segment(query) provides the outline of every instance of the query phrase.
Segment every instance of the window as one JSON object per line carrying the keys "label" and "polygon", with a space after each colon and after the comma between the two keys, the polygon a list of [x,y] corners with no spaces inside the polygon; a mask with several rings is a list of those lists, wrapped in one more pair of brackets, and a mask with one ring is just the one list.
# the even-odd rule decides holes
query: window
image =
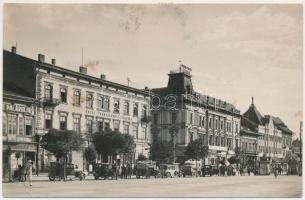
{"label": "window", "polygon": [[103,96],[99,95],[97,99],[97,108],[105,111],[109,111],[109,97],[105,96]]}
{"label": "window", "polygon": [[225,138],[223,137],[221,137],[221,146],[223,146],[224,148],[225,144]]}
{"label": "window", "polygon": [[220,129],[223,130],[224,128],[224,121],[221,121],[220,125]]}
{"label": "window", "polygon": [[190,141],[191,143],[194,139],[194,134],[192,133],[190,133]]}
{"label": "window", "polygon": [[33,118],[29,117],[26,117],[25,122],[25,127],[26,135],[32,135],[33,131],[33,127],[32,129],[33,125]]}
{"label": "window", "polygon": [[97,121],[97,126],[98,132],[103,132],[104,128],[103,123],[102,121]]}
{"label": "window", "polygon": [[138,104],[136,103],[134,103],[133,108],[133,116],[138,116]]}
{"label": "window", "polygon": [[205,117],[203,116],[201,116],[201,122],[200,122],[202,127],[206,126],[205,125]]}
{"label": "window", "polygon": [[60,99],[62,103],[67,103],[67,90],[68,89],[62,88],[60,90]]}
{"label": "window", "polygon": [[147,128],[146,127],[142,127],[142,136],[145,138],[143,139],[147,139]]}
{"label": "window", "polygon": [[19,117],[19,135],[24,135],[24,118],[23,117]]}
{"label": "window", "polygon": [[12,114],[8,114],[8,134],[16,134],[17,132],[17,115]]}
{"label": "window", "polygon": [[86,107],[89,108],[93,108],[93,95],[91,93],[87,93],[86,98]]}
{"label": "window", "polygon": [[215,119],[215,125],[214,127],[217,131],[218,127],[218,119]]}
{"label": "window", "polygon": [[229,138],[227,140],[227,146],[230,151],[232,148],[232,140],[233,139]]}
{"label": "window", "polygon": [[190,124],[193,124],[193,113],[190,113]]}
{"label": "window", "polygon": [[212,128],[212,118],[209,118],[209,128]]}
{"label": "window", "polygon": [[124,101],[124,107],[123,114],[125,115],[129,115],[129,102],[128,101]]}
{"label": "window", "polygon": [[48,84],[44,86],[46,87],[44,88],[45,90],[44,91],[46,101],[47,100],[51,100],[52,98],[52,86]]}
{"label": "window", "polygon": [[125,134],[129,134],[129,123],[124,123],[123,126],[123,133]]}
{"label": "window", "polygon": [[6,135],[7,133],[7,120],[6,115],[7,114],[3,113],[3,127],[2,125],[3,131],[3,135]]}
{"label": "window", "polygon": [[236,123],[236,127],[235,132],[238,133],[239,132],[238,127],[238,123]]}
{"label": "window", "polygon": [[136,124],[137,125],[133,125],[133,134],[134,138],[138,139],[138,125]]}
{"label": "window", "polygon": [[45,113],[45,128],[47,129],[51,129],[52,127],[52,115],[49,113]]}
{"label": "window", "polygon": [[171,120],[172,124],[178,123],[176,122],[177,120],[177,115],[174,111],[172,114],[171,112]]}
{"label": "window", "polygon": [[61,115],[60,118],[60,130],[67,130],[67,116]]}
{"label": "window", "polygon": [[86,121],[86,132],[90,134],[93,132],[93,122],[92,118],[87,118]]}
{"label": "window", "polygon": [[215,145],[220,146],[219,136],[216,136],[215,141]]}
{"label": "window", "polygon": [[74,95],[74,105],[79,106],[80,106],[80,102],[81,92],[79,90],[75,90]]}
{"label": "window", "polygon": [[107,131],[111,128],[110,127],[109,122],[104,122],[106,132]]}
{"label": "window", "polygon": [[213,136],[211,134],[209,137],[209,143],[210,145],[214,145],[213,142]]}
{"label": "window", "polygon": [[119,99],[115,98],[114,101],[114,113],[119,113],[120,109]]}
{"label": "window", "polygon": [[120,121],[116,120],[113,121],[113,126],[114,130],[119,130],[120,125]]}
{"label": "window", "polygon": [[79,133],[80,133],[80,116],[74,116],[73,119],[73,130]]}
{"label": "window", "polygon": [[142,116],[145,117],[147,116],[147,106],[145,105],[143,105],[142,112]]}
{"label": "window", "polygon": [[156,112],[153,116],[153,122],[154,124],[158,124],[158,114]]}
{"label": "window", "polygon": [[229,122],[227,122],[227,132],[231,132],[231,123]]}

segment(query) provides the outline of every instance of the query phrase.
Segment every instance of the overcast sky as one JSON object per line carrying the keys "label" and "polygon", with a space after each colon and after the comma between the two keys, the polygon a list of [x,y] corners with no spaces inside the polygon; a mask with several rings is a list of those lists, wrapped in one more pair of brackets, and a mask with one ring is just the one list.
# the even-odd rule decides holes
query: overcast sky
{"label": "overcast sky", "polygon": [[139,88],[146,86],[150,88],[166,86],[169,70],[178,68],[178,61],[192,68],[194,88],[198,91],[232,103],[243,113],[247,110],[251,102],[251,96],[254,96],[254,102],[261,113],[278,116],[294,131],[299,135],[299,124],[302,119],[302,14],[302,5],[265,5],[243,4],[227,5],[223,4],[187,5],[111,5],[85,4],[55,5],[5,4],[4,9],[4,49],[9,49],[17,43],[17,53],[37,60],[37,53],[45,54],[47,62],[51,62],[51,58],[57,58],[57,65],[76,70],[82,64],[81,49],[84,48],[84,61],[90,75],[98,76],[102,73],[106,74],[108,80],[126,84],[129,76],[131,80],[131,86]]}

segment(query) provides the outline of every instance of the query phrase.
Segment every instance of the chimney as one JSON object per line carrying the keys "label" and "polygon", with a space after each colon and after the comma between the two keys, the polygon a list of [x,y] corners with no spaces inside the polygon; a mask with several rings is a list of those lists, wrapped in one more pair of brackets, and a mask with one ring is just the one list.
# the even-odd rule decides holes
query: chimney
{"label": "chimney", "polygon": [[45,61],[45,55],[41,54],[38,54],[38,61],[42,63],[46,62]]}
{"label": "chimney", "polygon": [[12,46],[11,51],[12,53],[16,54],[16,46]]}
{"label": "chimney", "polygon": [[101,74],[100,76],[101,80],[106,80],[106,75],[105,74]]}
{"label": "chimney", "polygon": [[87,72],[87,68],[82,66],[79,67],[79,71],[81,74],[85,74],[86,76]]}
{"label": "chimney", "polygon": [[56,65],[56,59],[52,58],[54,59],[51,59],[52,65]]}

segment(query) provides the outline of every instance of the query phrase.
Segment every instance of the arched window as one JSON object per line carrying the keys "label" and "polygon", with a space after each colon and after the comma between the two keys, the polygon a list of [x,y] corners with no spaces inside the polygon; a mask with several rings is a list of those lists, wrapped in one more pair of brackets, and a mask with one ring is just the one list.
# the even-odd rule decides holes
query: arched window
{"label": "arched window", "polygon": [[46,90],[44,92],[46,100],[51,100],[52,98],[52,86],[48,84],[44,86],[46,87],[44,89]]}
{"label": "arched window", "polygon": [[63,88],[61,88],[60,91],[60,98],[62,103],[67,103],[67,89]]}
{"label": "arched window", "polygon": [[81,94],[80,91],[76,90],[74,93],[74,105],[80,106],[80,98]]}
{"label": "arched window", "polygon": [[87,94],[86,103],[86,107],[89,108],[93,108],[93,95],[89,93]]}

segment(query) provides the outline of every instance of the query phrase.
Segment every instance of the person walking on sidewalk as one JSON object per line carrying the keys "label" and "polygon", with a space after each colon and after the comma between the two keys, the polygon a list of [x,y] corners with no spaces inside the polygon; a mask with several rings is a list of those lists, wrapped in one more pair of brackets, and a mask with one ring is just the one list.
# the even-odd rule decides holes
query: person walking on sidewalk
{"label": "person walking on sidewalk", "polygon": [[274,169],[274,175],[277,180],[278,173],[278,169],[277,166],[274,166],[273,171]]}
{"label": "person walking on sidewalk", "polygon": [[[29,185],[32,186],[32,172],[34,167],[32,161],[30,160],[29,159],[26,165],[26,181],[28,181],[29,181]],[[26,183],[25,181],[25,186],[26,184]]]}

